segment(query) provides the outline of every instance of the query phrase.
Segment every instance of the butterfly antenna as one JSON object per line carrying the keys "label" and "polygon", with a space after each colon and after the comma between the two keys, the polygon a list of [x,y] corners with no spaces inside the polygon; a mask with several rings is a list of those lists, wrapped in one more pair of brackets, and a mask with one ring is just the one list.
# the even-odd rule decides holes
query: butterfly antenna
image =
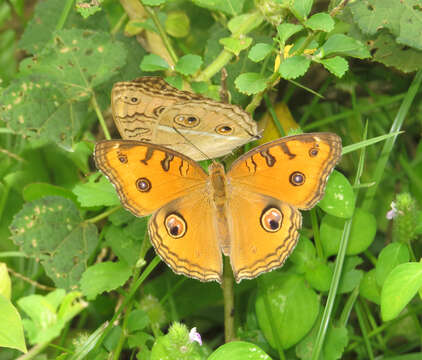
{"label": "butterfly antenna", "polygon": [[190,144],[208,160],[212,161],[212,159],[206,154],[197,146],[188,138],[180,132],[177,128],[173,126],[174,131],[187,141]]}

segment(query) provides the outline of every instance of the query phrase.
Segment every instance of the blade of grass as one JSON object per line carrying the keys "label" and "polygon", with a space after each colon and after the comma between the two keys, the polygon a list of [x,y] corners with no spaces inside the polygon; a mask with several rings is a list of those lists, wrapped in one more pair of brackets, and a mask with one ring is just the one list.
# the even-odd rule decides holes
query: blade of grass
{"label": "blade of grass", "polygon": [[[395,135],[386,140],[376,166],[374,176],[375,185],[367,190],[363,201],[362,208],[366,210],[370,210],[379,184],[384,174],[387,163],[395,142],[398,135]],[[422,69],[415,76],[403,101],[394,120],[389,132],[391,134],[399,131],[402,127],[404,120],[408,113],[411,105],[416,95],[422,81]]]}

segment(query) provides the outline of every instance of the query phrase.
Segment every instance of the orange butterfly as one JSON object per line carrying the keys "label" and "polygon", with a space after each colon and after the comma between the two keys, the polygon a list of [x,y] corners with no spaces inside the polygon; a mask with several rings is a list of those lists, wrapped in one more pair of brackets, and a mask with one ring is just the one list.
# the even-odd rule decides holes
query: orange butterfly
{"label": "orange butterfly", "polygon": [[148,227],[150,238],[157,253],[175,272],[204,281],[222,281],[222,254],[229,256],[236,281],[254,278],[260,274],[281,267],[296,245],[301,225],[301,215],[298,209],[307,210],[313,207],[323,196],[328,177],[341,156],[341,139],[334,133],[310,133],[286,137],[264,144],[248,152],[235,161],[226,174],[223,165],[214,162],[209,166],[209,175],[193,160],[177,152],[161,146],[138,141],[124,140],[100,141],[95,148],[95,159],[97,166],[114,185],[125,208],[137,216],[152,215]]}

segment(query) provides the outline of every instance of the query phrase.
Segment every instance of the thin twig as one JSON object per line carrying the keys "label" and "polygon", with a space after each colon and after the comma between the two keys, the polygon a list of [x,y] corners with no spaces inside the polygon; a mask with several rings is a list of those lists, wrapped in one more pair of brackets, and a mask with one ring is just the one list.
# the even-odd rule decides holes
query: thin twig
{"label": "thin twig", "polygon": [[8,271],[14,276],[24,281],[29,283],[33,286],[45,291],[52,291],[56,290],[55,288],[41,284],[21,274],[16,272],[13,270],[9,268],[8,267]]}

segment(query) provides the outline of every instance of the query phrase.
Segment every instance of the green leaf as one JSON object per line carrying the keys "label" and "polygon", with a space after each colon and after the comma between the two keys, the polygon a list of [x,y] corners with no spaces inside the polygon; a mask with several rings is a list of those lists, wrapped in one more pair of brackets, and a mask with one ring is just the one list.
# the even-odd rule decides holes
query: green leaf
{"label": "green leaf", "polygon": [[6,126],[14,133],[19,135],[34,145],[42,145],[48,142],[56,143],[69,151],[72,147],[74,138],[79,132],[81,128],[81,124],[86,114],[86,103],[76,102],[69,98],[62,86],[51,79],[31,76],[29,77],[22,76],[19,80],[15,81],[7,88],[2,93],[2,103],[0,114],[2,120],[6,122]]}
{"label": "green leaf", "polygon": [[143,71],[151,72],[152,71],[160,71],[169,69],[169,65],[168,64],[164,59],[159,56],[155,54],[149,54],[144,56],[142,60],[140,65],[140,69]]}
{"label": "green leaf", "polygon": [[304,56],[300,55],[301,56],[293,56],[286,59],[281,63],[278,70],[281,76],[286,79],[295,79],[305,74],[309,67],[311,62],[311,60]]}
{"label": "green leaf", "polygon": [[[302,276],[291,273],[272,272],[261,276],[258,280],[263,285],[258,287],[258,291],[255,306],[256,313],[259,325],[265,337],[274,349],[278,342],[283,349],[287,349],[299,342],[309,331],[313,326],[319,313],[319,300],[317,294],[307,285]],[[276,333],[273,333],[273,329],[276,329]],[[279,338],[275,342],[275,336]]]}
{"label": "green leaf", "polygon": [[293,2],[289,2],[293,4],[292,9],[295,11],[295,15],[299,15],[301,19],[306,19],[310,12],[312,8],[313,2],[315,0],[294,0]]}
{"label": "green leaf", "polygon": [[320,49],[320,53],[323,58],[327,57],[331,55],[340,55],[353,57],[357,58],[362,59],[370,57],[370,54],[366,46],[361,42],[343,34],[335,34],[330,36]]}
{"label": "green leaf", "polygon": [[324,260],[320,259],[316,259],[311,262],[306,263],[306,269],[305,278],[308,283],[315,289],[320,292],[327,292],[330,286],[333,274],[333,270]]}
{"label": "green leaf", "polygon": [[25,186],[22,194],[25,201],[27,202],[36,200],[46,196],[58,196],[70,199],[70,200],[75,201],[76,197],[71,191],[65,188],[47,183],[32,183]]}
{"label": "green leaf", "polygon": [[1,315],[0,328],[0,347],[4,347],[16,349],[22,352],[26,353],[27,349],[25,343],[23,327],[21,318],[17,310],[13,305],[7,298],[0,294],[0,311]]}
{"label": "green leaf", "polygon": [[[84,0],[80,0],[76,2],[76,6],[75,7],[77,12],[85,19],[102,10],[101,5],[102,0],[100,0],[96,2],[84,2]],[[85,6],[81,6],[82,2]]]}
{"label": "green leaf", "polygon": [[267,80],[262,74],[256,73],[244,73],[240,75],[235,79],[235,85],[239,92],[249,95],[255,94],[265,90],[267,85]]}
{"label": "green leaf", "polygon": [[142,3],[147,6],[159,6],[166,3],[168,1],[166,0],[141,0]]}
{"label": "green leaf", "polygon": [[235,360],[270,360],[271,358],[260,348],[255,344],[243,341],[234,341],[222,345],[213,352],[206,360],[228,360],[226,359]]}
{"label": "green leaf", "polygon": [[[349,256],[351,257],[346,257],[341,277],[339,283],[338,294],[348,293],[354,290],[360,283],[362,279],[363,275],[363,271],[355,268],[363,262],[361,258],[357,256]],[[334,266],[333,262],[329,264]]]}
{"label": "green leaf", "polygon": [[146,233],[147,227],[147,218],[140,219],[133,219],[129,225],[124,228],[112,225],[106,230],[105,237],[107,243],[112,249],[119,259],[124,261],[130,265],[134,265],[137,263],[141,248],[141,245]]}
{"label": "green leaf", "polygon": [[279,25],[278,24],[277,29],[278,37],[282,44],[285,44],[286,42],[290,37],[303,29],[302,25],[293,24],[289,23],[283,23]]}
{"label": "green leaf", "polygon": [[[354,213],[353,220],[346,252],[347,255],[354,255],[359,254],[366,250],[372,243],[374,241],[377,227],[375,216],[363,209],[357,208]],[[325,257],[329,257],[338,253],[342,236],[344,225],[346,220],[332,215],[326,214],[321,221],[320,230],[321,241],[324,251]]]}
{"label": "green leaf", "polygon": [[246,13],[232,18],[228,23],[228,28],[233,35],[236,36],[240,35],[240,34],[244,33],[244,24],[247,23],[253,22],[252,26],[248,27],[248,31],[250,32],[261,24],[261,21],[254,21],[252,20],[256,20],[256,14],[254,13]]}
{"label": "green leaf", "polygon": [[7,299],[10,300],[11,296],[11,280],[8,272],[8,268],[6,264],[1,262],[0,263],[0,295],[1,295]]}
{"label": "green leaf", "polygon": [[310,18],[305,21],[305,26],[315,31],[320,31],[329,32],[333,30],[334,28],[335,23],[331,16],[329,14],[325,13],[317,13],[313,15]]}
{"label": "green leaf", "polygon": [[80,299],[83,294],[75,291],[66,294],[63,289],[57,289],[52,292],[44,296],[38,295],[29,295],[18,300],[18,306],[30,317],[23,321],[25,330],[31,344],[38,344],[51,341],[58,336],[68,322],[83,310],[88,305]]}
{"label": "green leaf", "polygon": [[292,263],[296,265],[295,270],[300,273],[304,273],[306,269],[307,264],[311,263],[315,260],[316,254],[316,250],[314,244],[306,237],[301,234],[296,247],[290,256],[289,259]]}
{"label": "green leaf", "polygon": [[336,57],[326,59],[322,59],[318,62],[320,63],[329,71],[334,75],[340,78],[343,76],[348,69],[349,68],[348,63],[345,59],[339,56],[334,56]]}
{"label": "green leaf", "polygon": [[186,76],[188,75],[192,75],[197,72],[200,68],[203,62],[202,58],[200,56],[191,54],[187,54],[179,59],[175,66],[175,71],[176,71]]}
{"label": "green leaf", "polygon": [[140,309],[136,309],[132,311],[131,311],[127,319],[127,329],[129,332],[133,332],[137,331],[142,330],[149,324],[149,319],[148,314],[144,311]]}
{"label": "green leaf", "polygon": [[248,54],[248,58],[254,62],[258,62],[262,60],[272,52],[273,48],[273,46],[269,44],[263,43],[258,43],[253,46],[250,50]]}
{"label": "green leaf", "polygon": [[391,66],[406,73],[414,72],[422,68],[422,51],[417,50],[397,44],[392,36],[388,34],[381,33],[372,44],[371,49],[373,52],[373,59],[387,66]]}
{"label": "green leaf", "polygon": [[393,319],[399,315],[399,314],[415,295],[422,286],[422,263],[405,263],[399,265],[393,269],[387,277],[382,288],[381,295],[381,314],[383,321],[388,321]]}
{"label": "green leaf", "polygon": [[378,285],[376,279],[376,269],[372,269],[364,274],[363,278],[360,284],[360,292],[359,290],[360,295],[378,305],[380,304],[381,294],[381,289]]}
{"label": "green leaf", "polygon": [[20,65],[20,70],[24,73],[35,73],[38,75],[42,74],[49,78],[62,88],[63,92],[74,101],[80,101],[89,99],[94,88],[103,84],[117,74],[119,69],[125,65],[127,53],[125,46],[118,41],[116,41],[107,33],[97,32],[80,29],[64,29],[56,32],[53,38],[36,58],[28,58],[22,61]]}
{"label": "green leaf", "polygon": [[252,38],[246,36],[239,39],[237,38],[227,37],[219,39],[219,43],[222,44],[227,51],[231,52],[237,56],[239,55],[242,50],[246,49],[250,46],[252,42]]}
{"label": "green leaf", "polygon": [[195,5],[214,11],[220,11],[226,14],[231,15],[236,15],[241,13],[244,5],[245,0],[212,0],[214,1],[206,0],[191,0]]}
{"label": "green leaf", "polygon": [[401,264],[409,261],[410,257],[408,247],[403,243],[395,242],[388,245],[382,249],[378,257],[378,260],[376,266],[376,281],[379,286],[383,286],[385,280],[392,270]]}
{"label": "green leaf", "polygon": [[115,189],[109,180],[104,176],[102,176],[98,173],[93,173],[88,179],[88,183],[78,184],[74,187],[73,192],[76,196],[78,201],[82,207],[107,206],[115,206],[120,204],[120,201],[118,197]]}
{"label": "green leaf", "polygon": [[413,35],[418,34],[422,31],[422,20],[419,0],[395,1],[373,0],[362,0],[350,3],[348,7],[351,11],[354,20],[364,34],[372,35],[382,31],[391,33],[395,39],[394,41],[400,44],[422,50],[422,39],[418,36]]}
{"label": "green leaf", "polygon": [[13,242],[21,248],[22,252],[40,261],[49,277],[53,280],[56,286],[65,289],[74,289],[77,285],[81,275],[86,268],[87,261],[92,252],[96,247],[98,241],[96,225],[83,222],[77,208],[73,202],[65,198],[50,196],[25,204],[22,210],[16,214],[10,227]]}
{"label": "green leaf", "polygon": [[325,189],[325,195],[318,205],[324,212],[337,217],[346,218],[350,218],[353,214],[355,206],[355,196],[352,187],[347,178],[335,169],[330,176]]}
{"label": "green leaf", "polygon": [[176,88],[180,90],[183,90],[183,77],[180,75],[178,74],[174,76],[169,76],[164,79],[167,83]]}
{"label": "green leaf", "polygon": [[172,36],[177,38],[181,38],[185,37],[189,35],[190,29],[190,21],[188,15],[183,11],[173,11],[169,12],[165,21],[165,26],[166,32]]}
{"label": "green leaf", "polygon": [[124,262],[102,262],[89,267],[82,275],[80,283],[82,291],[88,300],[94,300],[96,296],[104,292],[108,292],[124,285],[131,275],[131,268]]}

